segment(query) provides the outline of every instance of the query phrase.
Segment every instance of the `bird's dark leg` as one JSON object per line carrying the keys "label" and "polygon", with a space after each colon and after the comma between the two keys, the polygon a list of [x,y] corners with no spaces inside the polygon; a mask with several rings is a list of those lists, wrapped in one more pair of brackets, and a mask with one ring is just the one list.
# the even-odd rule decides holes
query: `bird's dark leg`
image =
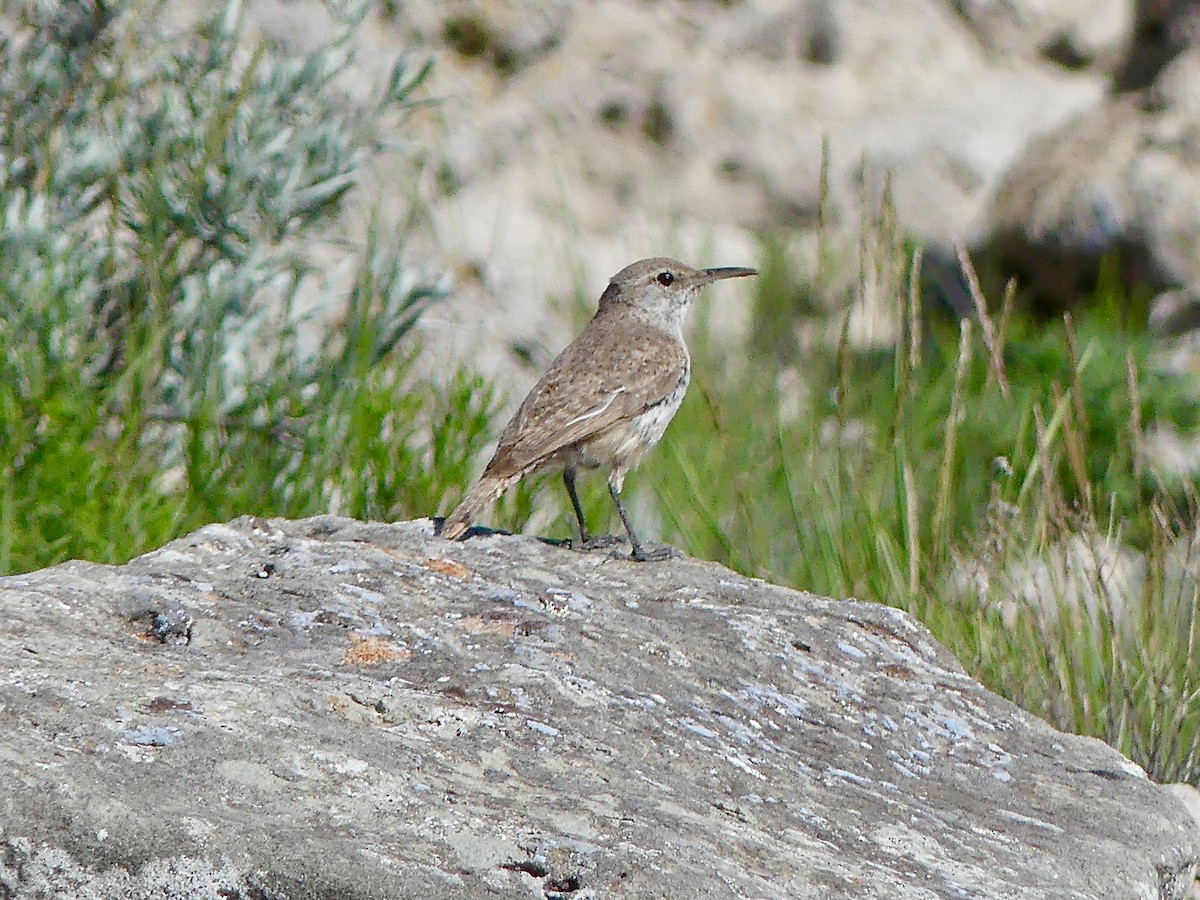
{"label": "bird's dark leg", "polygon": [[609,485],[609,492],[616,506],[630,541],[632,549],[631,557],[637,561],[654,561],[671,558],[674,554],[669,547],[659,548],[653,551],[646,551],[637,537],[622,503],[619,488],[610,480]]}
{"label": "bird's dark leg", "polygon": [[563,471],[563,480],[571,501],[572,506],[578,522],[581,545],[587,545],[590,541],[590,537],[581,505],[577,494],[575,482],[576,470],[569,466]]}

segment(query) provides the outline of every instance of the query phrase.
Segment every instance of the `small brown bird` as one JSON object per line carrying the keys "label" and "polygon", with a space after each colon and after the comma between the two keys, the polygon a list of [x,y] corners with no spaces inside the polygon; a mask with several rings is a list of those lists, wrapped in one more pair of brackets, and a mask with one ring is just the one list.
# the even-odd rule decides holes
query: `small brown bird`
{"label": "small brown bird", "polygon": [[683,320],[700,288],[720,279],[758,274],[753,269],[732,267],[697,270],[669,258],[654,258],[636,262],[615,275],[600,298],[598,311],[577,338],[558,356],[530,392],[504,430],[495,453],[482,476],[443,523],[442,534],[449,539],[461,539],[475,519],[510,486],[529,473],[549,467],[564,467],[563,479],[578,522],[582,546],[593,544],[574,485],[578,469],[608,469],[608,487],[630,541],[634,560],[661,558],[665,553],[646,553],[635,532],[619,497],[626,476],[658,442],[682,401],[690,379],[690,359],[683,337]]}

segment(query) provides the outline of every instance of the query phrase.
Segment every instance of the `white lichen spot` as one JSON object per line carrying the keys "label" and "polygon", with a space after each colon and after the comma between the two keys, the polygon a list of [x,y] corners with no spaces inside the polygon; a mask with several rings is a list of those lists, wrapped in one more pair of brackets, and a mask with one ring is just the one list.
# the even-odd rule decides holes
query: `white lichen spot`
{"label": "white lichen spot", "polygon": [[686,730],[709,739],[714,739],[718,737],[718,733],[688,718],[681,721],[681,726]]}
{"label": "white lichen spot", "polygon": [[536,732],[553,737],[560,734],[559,730],[549,725],[528,718],[526,722],[527,727]]}
{"label": "white lichen spot", "polygon": [[874,783],[869,779],[863,777],[843,769],[833,767],[829,767],[825,770],[827,775],[854,783],[864,787],[874,787]]}
{"label": "white lichen spot", "polygon": [[845,642],[838,642],[837,647],[840,651],[846,655],[856,659],[864,659],[868,656],[864,651]]}

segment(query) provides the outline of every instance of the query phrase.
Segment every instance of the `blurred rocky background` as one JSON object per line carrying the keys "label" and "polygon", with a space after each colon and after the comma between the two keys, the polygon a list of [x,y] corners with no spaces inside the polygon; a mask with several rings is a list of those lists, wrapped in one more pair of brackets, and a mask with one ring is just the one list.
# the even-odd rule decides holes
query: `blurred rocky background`
{"label": "blurred rocky background", "polygon": [[[997,260],[997,270],[1019,277],[1024,298],[1041,309],[1070,309],[1090,288],[1101,259],[1113,254],[1122,272],[1154,294],[1169,291],[1155,307],[1155,322],[1171,328],[1188,318],[1198,274],[1194,160],[1200,150],[1194,3],[1164,0],[1075,2],[1032,0],[711,0],[600,0],[588,2],[457,2],[381,3],[358,59],[364,78],[383,74],[371,61],[396,46],[436,55],[421,139],[433,254],[457,276],[457,296],[424,322],[436,342],[491,368],[511,362],[509,349],[544,340],[556,347],[570,332],[547,302],[598,295],[608,276],[632,259],[666,251],[705,265],[753,262],[760,234],[786,232],[799,256],[814,255],[811,234],[821,227],[853,234],[888,182],[898,229],[948,257],[957,242]],[[271,0],[248,5],[250,20],[270,42],[303,44],[322,32],[321,3]],[[394,173],[377,185],[379,201],[408,200],[412,178]],[[855,333],[870,341],[873,327],[866,322]]]}

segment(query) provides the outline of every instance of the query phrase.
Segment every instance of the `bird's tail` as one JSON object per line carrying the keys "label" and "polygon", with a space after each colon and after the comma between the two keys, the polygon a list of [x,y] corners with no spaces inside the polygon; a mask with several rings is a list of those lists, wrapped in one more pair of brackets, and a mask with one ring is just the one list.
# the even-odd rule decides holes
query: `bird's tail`
{"label": "bird's tail", "polygon": [[516,480],[516,476],[498,477],[485,475],[477,482],[444,521],[441,532],[442,536],[450,540],[457,540],[465,534],[473,522]]}

